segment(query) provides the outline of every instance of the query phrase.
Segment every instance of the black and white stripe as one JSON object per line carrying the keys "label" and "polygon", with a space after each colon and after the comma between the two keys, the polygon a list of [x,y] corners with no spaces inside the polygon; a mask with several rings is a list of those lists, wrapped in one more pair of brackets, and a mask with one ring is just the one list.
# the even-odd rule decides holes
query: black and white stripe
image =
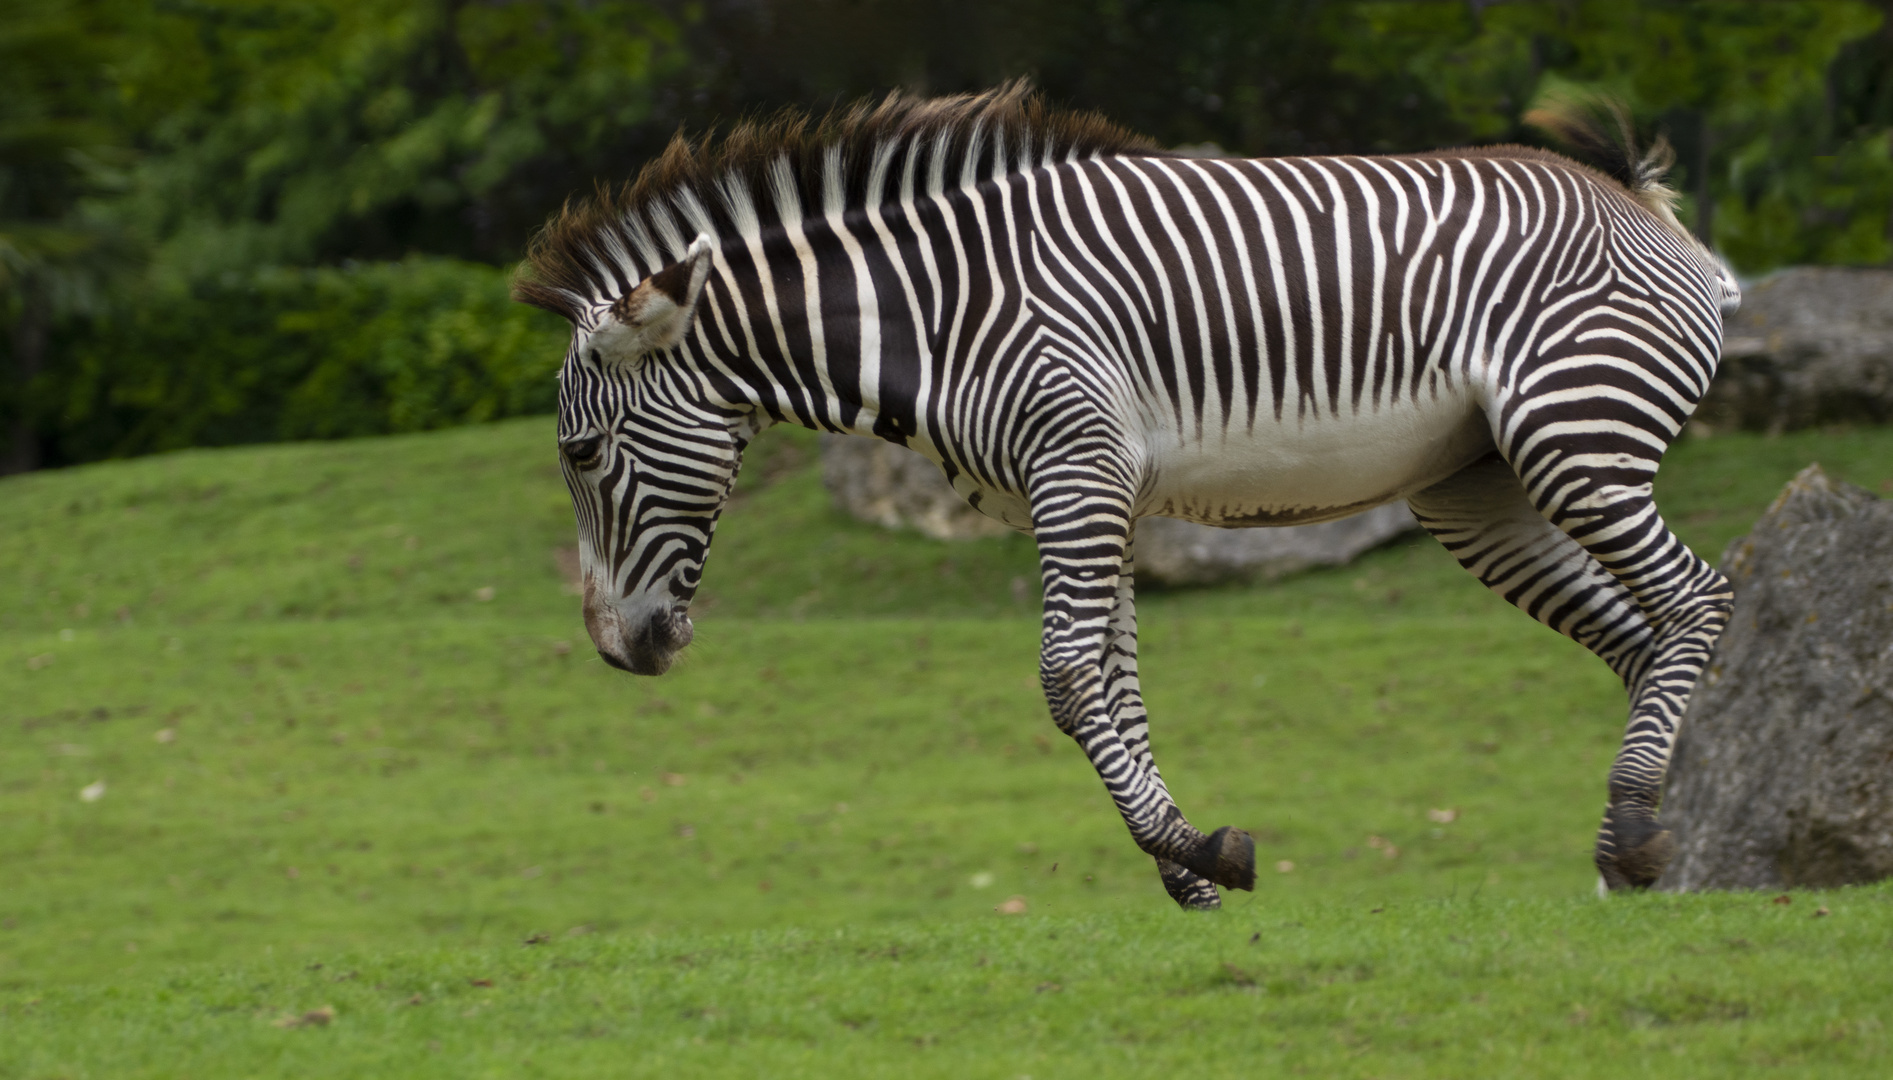
{"label": "black and white stripe", "polygon": [[1655,806],[1680,715],[1729,609],[1727,584],[1667,531],[1651,500],[1651,477],[1712,377],[1735,284],[1718,262],[1675,224],[1652,180],[1622,184],[1558,156],[1519,148],[1393,157],[1201,160],[1165,156],[1092,120],[1052,115],[1013,88],[971,98],[888,103],[810,128],[746,134],[723,160],[673,155],[671,180],[558,221],[536,251],[521,295],[570,317],[576,332],[562,377],[560,435],[581,532],[588,624],[603,656],[628,670],[659,672],[690,635],[685,613],[745,443],[777,422],[886,438],[925,453],[981,511],[1036,534],[1045,593],[1041,677],[1056,723],[1080,744],[1179,903],[1213,907],[1216,887],[1253,884],[1253,849],[1238,831],[1205,836],[1183,818],[1155,769],[1137,677],[1131,542],[1136,518],[1156,514],[1232,526],[1318,522],[1402,497],[1471,572],[1529,614],[1597,652],[1630,688],[1631,720],[1611,777],[1597,864],[1611,886],[1649,884],[1667,856]]}

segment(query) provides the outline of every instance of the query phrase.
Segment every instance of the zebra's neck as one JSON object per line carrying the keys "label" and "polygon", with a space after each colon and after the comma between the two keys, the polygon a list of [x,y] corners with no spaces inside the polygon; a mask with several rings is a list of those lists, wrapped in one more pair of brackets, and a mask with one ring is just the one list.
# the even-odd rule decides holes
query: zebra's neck
{"label": "zebra's neck", "polygon": [[[966,217],[970,193],[950,192],[823,218],[802,219],[722,242],[686,353],[702,366],[707,383],[732,406],[762,409],[774,420],[826,431],[852,433],[926,445],[936,424],[924,406],[943,327],[975,277],[966,252],[939,251],[941,230]],[[995,287],[988,266],[982,288]]]}

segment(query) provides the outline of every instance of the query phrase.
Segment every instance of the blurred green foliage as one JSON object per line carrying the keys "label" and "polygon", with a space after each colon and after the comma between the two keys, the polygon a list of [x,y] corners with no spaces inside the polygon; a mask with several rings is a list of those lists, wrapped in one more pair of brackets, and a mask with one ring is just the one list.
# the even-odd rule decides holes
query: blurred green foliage
{"label": "blurred green foliage", "polygon": [[[1893,255],[1893,32],[1883,0],[867,0],[0,0],[0,429],[0,473],[194,443],[412,430],[538,407],[503,330],[462,314],[502,310],[503,277],[467,266],[514,261],[532,229],[566,198],[628,177],[680,128],[700,131],[785,105],[817,106],[897,88],[921,94],[974,90],[1027,74],[1060,103],[1097,109],[1168,144],[1211,143],[1244,154],[1383,152],[1538,137],[1519,118],[1545,89],[1571,84],[1608,89],[1630,102],[1641,126],[1676,143],[1687,219],[1749,273],[1798,262],[1877,263]],[[396,374],[404,358],[472,355],[498,346],[501,358],[454,361],[456,389],[444,389],[438,365]],[[368,347],[370,332],[436,345]],[[449,326],[479,327],[450,346],[438,344]]]}
{"label": "blurred green foliage", "polygon": [[5,363],[0,370],[0,474],[32,467],[39,462],[38,431],[27,405],[27,392],[48,366],[49,337],[58,320],[92,314],[103,308],[105,294],[132,262],[132,236],[90,212],[85,197],[114,189],[126,156],[115,130],[96,115],[110,88],[103,67],[109,51],[91,38],[61,0],[0,0],[0,324]]}
{"label": "blurred green foliage", "polygon": [[[32,15],[0,36],[0,48],[30,61],[15,80],[39,86],[36,113],[73,113],[59,144],[28,153],[23,141],[1,142],[0,193],[58,168],[70,173],[63,200],[37,199],[19,213],[42,231],[80,213],[108,234],[143,243],[147,271],[107,317],[71,322],[51,336],[56,362],[41,363],[17,349],[0,410],[16,438],[0,472],[189,445],[418,430],[549,408],[561,343],[542,318],[508,309],[505,272],[450,259],[511,260],[533,226],[586,178],[633,170],[623,134],[650,119],[652,89],[681,63],[675,20],[648,3],[544,0],[496,4],[354,0],[277,3],[253,0],[9,0]],[[103,146],[124,165],[110,192],[73,161],[81,142]],[[16,298],[11,322],[45,328],[68,310]]]}
{"label": "blurred green foliage", "polygon": [[115,165],[122,160],[111,129],[88,113],[104,83],[95,76],[104,54],[75,21],[65,17],[59,4],[45,0],[0,0],[0,289],[4,289],[9,325],[19,318],[23,292],[34,291],[56,311],[86,310],[95,306],[96,274],[89,272],[102,248],[110,247],[113,233],[82,217],[80,201],[86,193],[111,186]]}
{"label": "blurred green foliage", "polygon": [[1364,73],[1403,68],[1418,77],[1475,140],[1490,141],[1530,138],[1519,126],[1520,110],[1549,86],[1573,83],[1606,88],[1632,104],[1641,118],[1675,142],[1681,158],[1674,178],[1686,196],[1685,217],[1741,269],[1756,272],[1794,263],[1878,263],[1893,257],[1892,205],[1893,43],[1882,10],[1853,0],[1765,3],[1718,0],[1582,0],[1566,3],[1468,4],[1457,0],[1354,4],[1339,64]]}
{"label": "blurred green foliage", "polygon": [[652,87],[676,64],[674,23],[648,4],[615,0],[534,0],[497,4],[465,4],[434,0],[310,0],[282,3],[117,0],[100,8],[99,18],[122,37],[115,70],[118,100],[107,112],[141,151],[133,188],[116,207],[126,224],[162,241],[156,266],[166,280],[187,281],[269,265],[399,257],[414,251],[503,260],[587,170],[634,164],[610,160],[610,144],[649,117]]}
{"label": "blurred green foliage", "polygon": [[417,257],[402,261],[307,269],[273,268],[196,288],[167,302],[138,305],[75,336],[55,379],[43,381],[47,414],[58,418],[56,451],[65,461],[120,457],[186,447],[420,431],[552,410],[556,397],[555,372],[564,352],[568,329],[556,316],[509,302],[506,272],[475,263]]}
{"label": "blurred green foliage", "polygon": [[714,64],[702,85],[724,111],[858,93],[895,85],[933,92],[974,88],[1028,72],[1057,99],[1101,111],[1168,144],[1211,142],[1244,155],[1395,151],[1468,143],[1542,141],[1520,118],[1547,89],[1574,84],[1608,91],[1628,102],[1646,136],[1664,133],[1680,152],[1674,179],[1685,195],[1685,218],[1749,275],[1796,263],[1881,263],[1893,255],[1893,29],[1887,0],[1492,0],[865,0],[710,0],[704,20],[687,26],[686,43]]}

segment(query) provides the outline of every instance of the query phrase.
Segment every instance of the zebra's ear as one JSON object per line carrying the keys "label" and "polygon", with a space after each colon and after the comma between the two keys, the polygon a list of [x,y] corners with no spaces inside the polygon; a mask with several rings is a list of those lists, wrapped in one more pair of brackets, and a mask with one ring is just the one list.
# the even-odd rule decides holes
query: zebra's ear
{"label": "zebra's ear", "polygon": [[697,236],[681,260],[651,275],[612,305],[601,325],[592,335],[586,347],[597,352],[604,363],[628,364],[647,354],[669,350],[681,343],[693,323],[695,309],[708,276],[714,244],[708,233]]}

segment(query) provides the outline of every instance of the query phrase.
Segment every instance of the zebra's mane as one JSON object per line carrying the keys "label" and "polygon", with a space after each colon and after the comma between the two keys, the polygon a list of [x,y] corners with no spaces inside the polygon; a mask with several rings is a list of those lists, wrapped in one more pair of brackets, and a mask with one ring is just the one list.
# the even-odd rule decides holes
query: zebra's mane
{"label": "zebra's mane", "polygon": [[909,181],[917,193],[935,192],[1061,161],[1120,155],[1167,156],[1151,141],[1114,124],[1098,114],[1057,109],[1046,102],[1022,79],[983,93],[919,99],[895,92],[877,102],[864,100],[817,117],[790,109],[765,120],[739,124],[723,138],[679,136],[631,182],[616,190],[601,188],[592,198],[568,203],[534,238],[513,287],[514,298],[573,320],[595,304],[624,294],[643,277],[679,259],[695,235],[755,235],[765,221],[824,215],[895,200]]}

